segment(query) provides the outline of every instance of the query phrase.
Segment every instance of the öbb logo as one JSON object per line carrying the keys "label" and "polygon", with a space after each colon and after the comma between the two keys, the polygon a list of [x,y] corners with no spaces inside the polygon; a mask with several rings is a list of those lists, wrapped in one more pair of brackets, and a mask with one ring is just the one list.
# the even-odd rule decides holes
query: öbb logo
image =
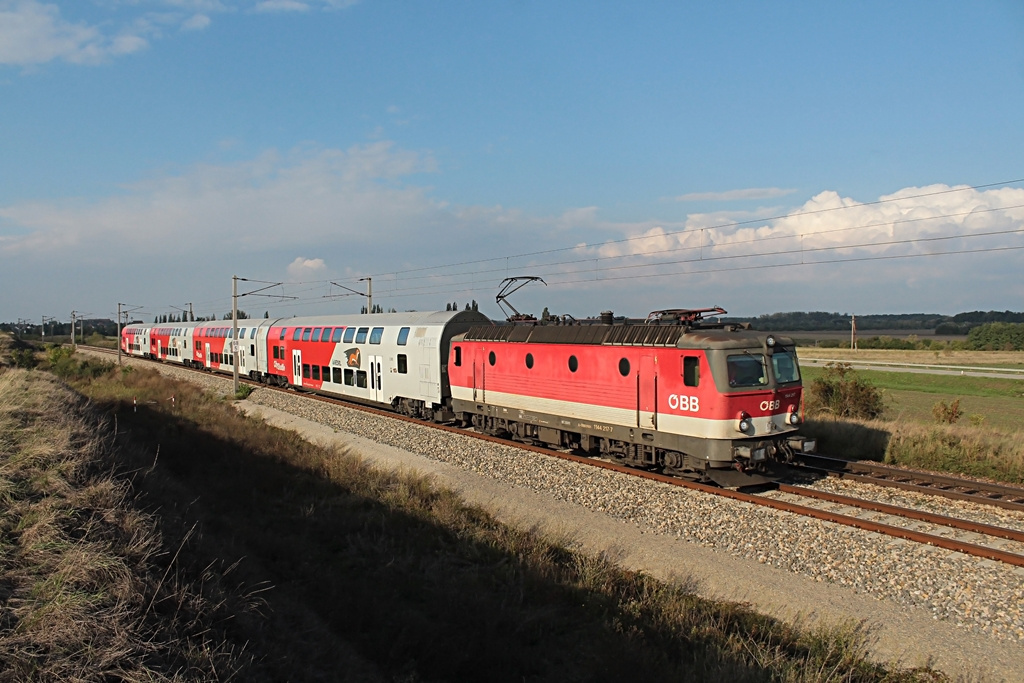
{"label": "\u00f6bb logo", "polygon": [[668,405],[673,410],[694,412],[698,412],[699,408],[699,402],[698,397],[672,394],[668,396]]}

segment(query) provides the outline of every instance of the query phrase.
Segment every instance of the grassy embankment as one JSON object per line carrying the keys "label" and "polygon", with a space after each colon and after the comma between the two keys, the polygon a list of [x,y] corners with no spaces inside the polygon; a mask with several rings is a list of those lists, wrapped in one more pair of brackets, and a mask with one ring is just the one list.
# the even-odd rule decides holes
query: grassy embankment
{"label": "grassy embankment", "polygon": [[[386,680],[751,680],[815,681],[938,680],[936,673],[879,666],[864,659],[864,634],[854,627],[815,629],[788,626],[737,604],[703,601],[683,584],[669,586],[566,547],[533,531],[511,529],[425,479],[373,470],[351,453],[325,450],[238,414],[228,402],[147,371],[98,373],[94,367],[72,383],[91,400],[92,410],[46,374],[13,369],[0,374],[4,559],[0,581],[8,595],[0,636],[1,679],[123,676],[133,679],[243,680],[372,679],[377,672]],[[92,416],[97,409],[109,419],[99,430]]]}
{"label": "grassy embankment", "polygon": [[[815,415],[813,401],[808,404],[809,420],[804,430],[820,436],[822,452],[847,457],[870,459],[934,470],[988,478],[1018,484],[1024,481],[1024,380],[863,370],[856,373],[883,392],[885,411],[880,419],[870,421],[832,420],[826,415]],[[955,364],[966,365],[1015,367],[1021,364],[1020,352],[958,352]],[[928,352],[874,351],[871,359],[889,362],[932,362],[916,355]],[[957,400],[962,414],[955,424],[939,424],[932,410],[937,403],[951,404]],[[802,372],[807,388],[826,371],[822,368],[803,366]]]}

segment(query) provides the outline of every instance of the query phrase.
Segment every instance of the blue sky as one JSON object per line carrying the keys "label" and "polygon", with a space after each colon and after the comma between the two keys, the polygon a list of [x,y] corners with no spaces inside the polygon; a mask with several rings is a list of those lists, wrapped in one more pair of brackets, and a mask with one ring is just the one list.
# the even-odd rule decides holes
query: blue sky
{"label": "blue sky", "polygon": [[421,310],[477,299],[492,316],[499,283],[505,275],[543,275],[549,286],[523,289],[513,303],[522,310],[593,315],[605,308],[636,316],[660,308],[720,305],[740,316],[802,309],[870,313],[1024,308],[1024,125],[1024,4],[1015,1],[808,3],[399,2],[322,0],[0,0],[0,319],[67,317],[72,309],[105,318],[120,300],[154,316],[193,301],[200,315],[228,311],[231,274],[285,285],[269,291],[298,299],[244,299],[243,309],[280,315],[359,310],[362,298],[333,296],[373,276],[375,304]]}

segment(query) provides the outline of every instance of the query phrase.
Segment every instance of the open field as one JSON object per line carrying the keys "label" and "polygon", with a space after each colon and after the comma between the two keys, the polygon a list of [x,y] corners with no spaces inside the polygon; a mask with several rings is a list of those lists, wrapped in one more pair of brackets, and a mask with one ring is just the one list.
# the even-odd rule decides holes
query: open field
{"label": "open field", "polygon": [[798,346],[798,357],[810,359],[832,359],[852,362],[857,361],[870,361],[912,364],[949,365],[1024,369],[1024,351],[973,351],[944,349],[939,351],[923,350],[901,350],[861,349],[853,351],[848,349],[822,348],[811,346]]}

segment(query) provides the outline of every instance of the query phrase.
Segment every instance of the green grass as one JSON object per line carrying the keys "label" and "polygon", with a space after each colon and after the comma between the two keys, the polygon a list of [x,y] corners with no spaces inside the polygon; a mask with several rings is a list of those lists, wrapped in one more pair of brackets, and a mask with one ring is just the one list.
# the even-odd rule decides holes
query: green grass
{"label": "green grass", "polygon": [[[950,396],[966,396],[1024,398],[1024,379],[983,378],[957,375],[944,375],[890,371],[856,370],[857,374],[878,387],[887,390],[909,391]],[[824,373],[824,368],[807,366],[800,369],[806,385]]]}

